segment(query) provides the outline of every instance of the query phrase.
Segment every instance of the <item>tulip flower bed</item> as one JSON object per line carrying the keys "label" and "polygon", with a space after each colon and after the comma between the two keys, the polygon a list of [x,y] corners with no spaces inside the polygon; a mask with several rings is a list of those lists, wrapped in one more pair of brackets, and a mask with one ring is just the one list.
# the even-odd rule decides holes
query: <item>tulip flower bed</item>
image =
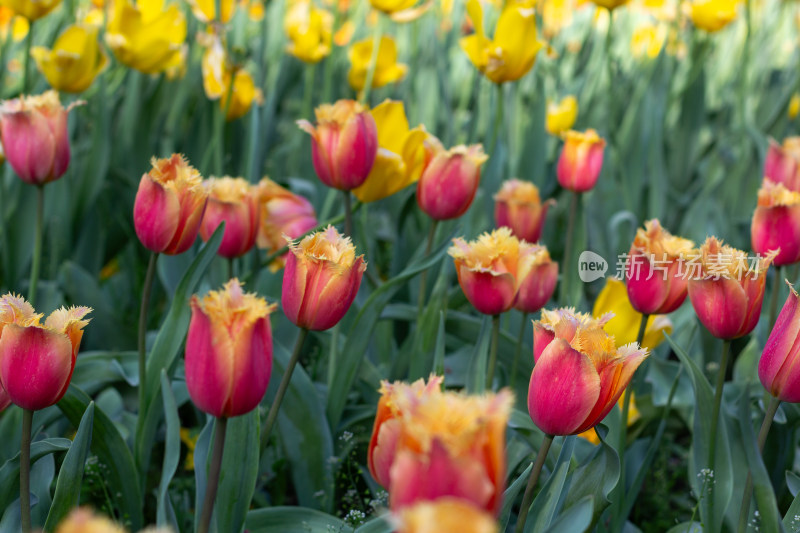
{"label": "tulip flower bed", "polygon": [[800,531],[800,372],[800,298],[795,288],[800,260],[800,7],[784,1],[531,0],[442,2],[396,0],[0,0],[0,429],[0,532],[451,533]]}

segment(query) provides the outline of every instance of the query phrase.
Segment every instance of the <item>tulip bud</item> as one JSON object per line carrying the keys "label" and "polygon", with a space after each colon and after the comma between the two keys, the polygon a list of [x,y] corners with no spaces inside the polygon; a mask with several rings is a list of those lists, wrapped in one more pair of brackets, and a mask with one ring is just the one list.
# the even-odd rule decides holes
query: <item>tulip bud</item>
{"label": "tulip bud", "polygon": [[4,0],[1,4],[9,8],[29,21],[33,22],[48,14],[60,4],[62,0]]}
{"label": "tulip bud", "polygon": [[34,185],[42,185],[60,178],[66,172],[70,159],[70,148],[67,127],[67,117],[70,110],[76,105],[82,105],[81,101],[65,108],[61,105],[58,93],[54,91],[49,91],[37,96],[25,96],[12,100],[4,101],[0,106],[0,137],[2,137],[5,156],[17,175],[25,182]]}
{"label": "tulip bud", "polygon": [[460,238],[454,239],[453,244],[448,253],[454,258],[459,283],[465,295],[472,305],[481,313],[495,315],[509,310],[514,303],[521,281],[527,278],[534,265],[537,246],[515,239],[508,228],[499,228],[490,233],[484,233],[475,241],[467,242]]}
{"label": "tulip bud", "polygon": [[590,129],[583,133],[572,130],[565,133],[565,142],[557,165],[557,176],[559,184],[566,189],[576,192],[585,192],[590,190],[595,186],[602,167],[605,140],[599,137],[595,130]]}
{"label": "tulip bud", "polygon": [[[257,240],[257,244],[259,248],[267,249],[270,253],[274,253],[286,246],[289,239],[297,239],[318,225],[317,218],[313,207],[307,199],[293,193],[267,178],[263,178],[259,184],[257,193],[260,211],[260,222]],[[283,267],[285,261],[281,258],[269,268],[276,270]]]}
{"label": "tulip bud", "polygon": [[495,515],[500,512],[505,481],[505,432],[513,401],[513,394],[507,390],[479,397],[441,391],[441,377],[432,376],[426,385],[421,379],[412,384],[382,382],[382,391],[368,452],[369,467],[373,477],[390,492],[390,509],[395,511],[423,501],[435,501],[442,498],[455,497]]}
{"label": "tulip bud", "polygon": [[90,321],[83,319],[92,309],[85,307],[62,308],[52,312],[43,325],[39,322],[43,315],[35,313],[33,307],[22,298],[9,293],[0,298],[0,383],[13,403],[27,410],[38,410],[55,404],[63,397],[69,385],[83,332],[82,328]]}
{"label": "tulip bud", "polygon": [[717,338],[728,340],[741,337],[751,332],[757,324],[761,310],[765,287],[767,271],[778,251],[774,251],[751,262],[744,252],[723,244],[714,237],[709,237],[700,249],[695,251],[687,266],[699,265],[698,271],[691,274],[688,283],[688,294],[700,322]]}
{"label": "tulip bud", "polygon": [[363,255],[356,257],[355,248],[348,237],[342,237],[334,227],[328,225],[328,228],[305,237],[301,241],[289,244],[290,250],[287,259],[282,288],[282,307],[288,319],[298,327],[318,331],[329,329],[339,322],[350,307],[358,291],[366,265],[363,259]]}
{"label": "tulip bud", "polygon": [[538,362],[540,356],[544,350],[556,337],[556,328],[559,328],[559,335],[571,341],[578,327],[585,329],[604,329],[609,321],[615,317],[614,313],[606,313],[598,318],[593,318],[590,314],[576,312],[571,306],[554,310],[542,309],[540,321],[533,321],[534,333],[533,353],[534,357],[534,362]]}
{"label": "tulip bud", "polygon": [[587,322],[565,312],[560,321],[554,325],[554,339],[544,348],[537,360],[531,377],[528,398],[528,409],[533,422],[547,435],[569,435],[581,433],[599,424],[613,408],[630,382],[635,371],[649,353],[634,343],[617,348],[613,338],[604,331],[599,321]]}
{"label": "tulip bud", "polygon": [[783,145],[779,145],[774,139],[770,139],[765,162],[764,177],[771,182],[783,184],[788,190],[800,192],[800,137],[790,137],[783,140]]}
{"label": "tulip bud", "polygon": [[737,2],[729,0],[695,0],[690,3],[690,17],[695,27],[699,28],[711,33],[721,30],[729,24],[736,18],[737,10]]}
{"label": "tulip bud", "polygon": [[528,274],[520,280],[518,291],[514,306],[517,310],[527,313],[533,313],[543,308],[553,295],[558,277],[558,263],[552,261],[546,247],[540,246],[535,248],[532,265]]}
{"label": "tulip bud", "polygon": [[58,526],[55,533],[127,533],[123,527],[116,524],[106,517],[95,514],[88,508],[84,507],[73,509],[69,514]]}
{"label": "tulip bud", "polygon": [[556,203],[552,199],[542,203],[540,197],[538,188],[532,183],[515,179],[503,183],[501,189],[495,196],[495,220],[498,227],[506,227],[510,228],[514,236],[534,244],[539,241],[547,212],[549,207]]}
{"label": "tulip bud", "polygon": [[790,293],[778,317],[762,352],[758,368],[759,377],[763,385],[769,392],[773,396],[784,402],[796,403],[800,402],[800,354],[798,340],[800,336],[800,305],[797,291],[789,283]]}
{"label": "tulip bud", "polygon": [[576,120],[578,112],[578,105],[576,97],[571,95],[566,97],[559,102],[548,102],[546,113],[546,131],[552,135],[559,135],[570,130],[574,124]]}
{"label": "tulip bud", "polygon": [[497,523],[493,516],[464,500],[450,497],[444,497],[428,502],[421,502],[405,508],[400,511],[395,520],[398,533],[495,533],[499,531]]}
{"label": "tulip bud", "polygon": [[298,126],[312,136],[312,161],[319,179],[326,185],[340,190],[349,191],[360,186],[367,178],[374,163],[378,148],[377,131],[375,121],[367,108],[352,100],[340,100],[335,103],[322,105],[315,110],[317,122],[316,128],[306,120],[297,121]]}
{"label": "tulip bud", "polygon": [[668,231],[662,228],[658,220],[654,219],[645,223],[645,229],[639,229],[630,250],[626,268],[628,297],[635,310],[644,314],[667,314],[677,309],[684,301],[687,295],[687,278],[685,274],[685,260],[695,246],[692,241],[671,235]]}
{"label": "tulip bud", "polygon": [[182,253],[189,249],[196,238],[206,207],[208,194],[203,187],[201,177],[198,171],[189,165],[184,157],[174,153],[169,159],[152,159],[153,168],[141,178],[134,206],[134,224],[137,236],[145,247],[153,252],[174,255]]}
{"label": "tulip bud", "polygon": [[468,146],[461,145],[444,152],[435,155],[422,174],[417,185],[417,201],[419,206],[427,215],[436,220],[446,220],[459,217],[466,212],[473,200],[478,188],[480,177],[480,168],[488,158],[484,153],[481,145],[474,145]]}
{"label": "tulip bud", "polygon": [[256,191],[252,189],[248,181],[241,178],[226,177],[220,178],[212,178],[205,180],[203,184],[208,194],[208,203],[199,230],[201,238],[206,241],[210,238],[221,222],[225,221],[224,236],[216,253],[221,256],[227,258],[239,257],[247,252],[254,246],[258,232],[259,218]]}
{"label": "tulip bud", "polygon": [[272,337],[269,315],[277,306],[267,304],[265,300],[251,293],[244,293],[238,279],[232,279],[219,291],[211,291],[200,300],[196,295],[191,298],[192,314],[186,341],[185,360],[186,383],[192,401],[203,411],[217,417],[232,417],[248,413],[256,407],[264,396],[270,379],[272,364]]}
{"label": "tulip bud", "polygon": [[800,193],[788,190],[783,184],[765,180],[758,194],[758,205],[753,216],[751,228],[752,247],[755,252],[764,255],[773,250],[780,250],[773,261],[776,267],[795,263],[800,261]]}

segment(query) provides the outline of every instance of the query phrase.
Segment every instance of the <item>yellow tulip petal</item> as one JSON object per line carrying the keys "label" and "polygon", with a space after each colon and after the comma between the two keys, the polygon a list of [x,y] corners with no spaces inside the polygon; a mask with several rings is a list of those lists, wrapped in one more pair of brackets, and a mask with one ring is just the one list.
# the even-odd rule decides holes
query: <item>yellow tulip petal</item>
{"label": "yellow tulip petal", "polygon": [[402,156],[406,167],[406,180],[396,189],[399,190],[418,181],[424,169],[425,157],[425,148],[424,144],[429,135],[421,125],[411,131],[405,141],[402,152]]}
{"label": "yellow tulip petal", "polygon": [[409,134],[410,128],[405,112],[403,102],[398,101],[386,100],[370,111],[376,123],[378,134],[378,142],[379,146],[397,154],[402,154],[405,143],[405,137]]}
{"label": "yellow tulip petal", "polygon": [[513,5],[503,11],[498,21],[493,43],[495,50],[499,48],[503,53],[499,55],[490,54],[486,75],[495,82],[512,81],[517,80],[530,70],[543,43],[537,39],[535,13],[533,8]]}
{"label": "yellow tulip petal", "polygon": [[642,345],[652,351],[656,347],[662,343],[665,339],[664,334],[671,334],[673,330],[673,324],[666,315],[657,315],[649,317]]}
{"label": "yellow tulip petal", "polygon": [[359,187],[353,190],[354,195],[362,202],[373,202],[386,197],[403,188],[395,185],[405,181],[405,164],[401,156],[384,148],[379,148],[373,167],[366,181]]}

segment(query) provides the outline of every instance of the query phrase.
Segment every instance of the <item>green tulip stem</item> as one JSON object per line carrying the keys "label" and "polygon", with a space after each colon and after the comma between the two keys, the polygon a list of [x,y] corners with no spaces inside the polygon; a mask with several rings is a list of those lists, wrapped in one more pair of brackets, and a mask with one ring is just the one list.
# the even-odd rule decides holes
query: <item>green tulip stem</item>
{"label": "green tulip stem", "polygon": [[778,266],[775,270],[769,312],[769,329],[771,330],[775,323],[777,315],[778,299],[781,288],[780,280],[781,280],[782,267]]}
{"label": "green tulip stem", "polygon": [[30,492],[30,454],[32,431],[32,426],[33,410],[23,409],[22,428],[20,455],[20,501],[21,525],[23,533],[30,533],[32,530],[31,513]]}
{"label": "green tulip stem", "polygon": [[[421,272],[420,277],[418,299],[418,320],[422,314],[425,302],[427,278],[427,269]],[[438,220],[432,220],[429,230],[425,251],[425,257],[429,257],[435,238],[436,232],[439,222]]]}
{"label": "green tulip stem", "polygon": [[[718,429],[719,416],[725,379],[730,356],[731,340],[723,340],[721,359],[717,376],[709,439],[709,445],[706,468],[715,471],[716,447]],[[709,508],[714,509],[713,484],[709,488],[711,494],[709,494]]]}
{"label": "green tulip stem", "polygon": [[[763,451],[764,445],[776,412],[780,404],[780,400],[772,396],[770,402],[767,406],[762,424],[759,432],[757,441],[759,453]],[[752,474],[748,470],[748,474],[739,515],[738,530],[739,533],[745,533],[747,529],[747,522],[749,515],[750,501],[753,488]]]}
{"label": "green tulip stem", "polygon": [[31,305],[35,306],[38,281],[40,272],[42,249],[44,208],[44,185],[36,185],[37,193],[37,206],[35,228],[33,257],[32,258],[30,278],[29,285],[28,300]]}
{"label": "green tulip stem", "polygon": [[538,451],[524,495],[517,523],[516,522],[515,533],[521,533],[524,531],[529,509],[533,501],[534,492],[547,455],[554,438],[552,435],[545,435],[544,439],[541,446]]}
{"label": "green tulip stem", "polygon": [[146,361],[146,341],[147,319],[147,313],[149,306],[152,286],[157,263],[158,253],[151,252],[145,277],[143,288],[139,318],[138,333],[138,359],[139,381],[139,416],[144,416],[145,408]]}
{"label": "green tulip stem", "polygon": [[369,106],[369,98],[373,83],[379,55],[379,51],[382,38],[382,15],[378,12],[378,17],[373,30],[372,51],[363,89],[360,94],[359,102]]}
{"label": "green tulip stem", "polygon": [[[23,67],[21,93],[26,94],[29,90],[28,84],[29,86],[30,79],[29,75],[30,67],[31,50],[33,41],[34,27],[35,26],[34,21],[30,21],[27,37],[26,37]],[[9,33],[11,33],[11,29],[9,27]]]}
{"label": "green tulip stem", "polygon": [[505,112],[504,105],[503,84],[496,84],[496,98],[493,124],[488,144],[489,149],[488,154],[490,157],[494,154],[500,134],[501,125],[504,120],[504,114]]}
{"label": "green tulip stem", "polygon": [[200,519],[196,533],[208,533],[216,497],[219,482],[227,425],[227,417],[217,417],[210,466],[209,464],[208,479]]}
{"label": "green tulip stem", "polygon": [[500,313],[492,316],[492,331],[489,363],[486,380],[486,388],[491,390],[493,384],[497,359],[497,354],[499,341],[500,325]]}
{"label": "green tulip stem", "polygon": [[345,224],[344,231],[345,235],[352,239],[353,222],[352,217],[352,203],[350,191],[342,191],[344,202],[344,210]]}
{"label": "green tulip stem", "polygon": [[569,289],[571,275],[570,270],[572,267],[572,251],[578,202],[580,193],[572,191],[570,199],[564,255],[561,289],[561,299],[564,306],[569,305],[570,294]]}
{"label": "green tulip stem", "polygon": [[523,314],[520,327],[516,345],[509,383],[513,389],[514,386],[519,358],[522,350],[523,341],[528,321],[529,313],[524,311]]}
{"label": "green tulip stem", "polygon": [[271,434],[282,402],[290,383],[291,377],[302,352],[302,346],[308,334],[309,330],[305,328],[301,328],[296,341],[294,350],[288,365],[283,375],[277,392],[269,412],[262,437],[262,448],[268,445]]}

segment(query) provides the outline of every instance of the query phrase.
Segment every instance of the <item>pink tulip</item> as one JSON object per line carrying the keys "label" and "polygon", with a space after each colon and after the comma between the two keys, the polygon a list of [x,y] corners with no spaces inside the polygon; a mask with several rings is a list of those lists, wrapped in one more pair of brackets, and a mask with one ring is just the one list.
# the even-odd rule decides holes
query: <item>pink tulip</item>
{"label": "pink tulip", "polygon": [[[258,186],[258,199],[260,211],[260,221],[257,242],[258,247],[267,249],[270,253],[274,253],[288,244],[287,239],[297,239],[318,225],[316,214],[312,205],[306,198],[295,194],[267,178],[263,178]],[[284,266],[285,260],[281,257],[276,264],[269,266],[276,270]]]}
{"label": "pink tulip", "polygon": [[534,254],[534,262],[528,274],[520,281],[517,295],[514,304],[514,308],[523,312],[530,313],[538,311],[544,307],[553,295],[556,286],[558,275],[558,263],[552,261],[546,247],[540,245]]}
{"label": "pink tulip", "polygon": [[576,192],[585,192],[590,190],[595,186],[602,167],[605,143],[604,139],[600,138],[595,130],[589,129],[584,133],[571,130],[564,135],[565,142],[557,166],[557,176],[559,184],[566,189]]}
{"label": "pink tulip", "polygon": [[533,183],[513,179],[503,183],[501,189],[495,196],[495,220],[498,227],[509,227],[515,237],[534,244],[539,241],[549,207],[555,204],[555,200],[541,201],[538,189]]}
{"label": "pink tulip", "polygon": [[299,327],[317,331],[329,329],[338,323],[347,312],[356,296],[366,267],[363,255],[356,257],[355,248],[349,238],[341,236],[334,227],[330,226],[326,229],[307,236],[297,243],[291,243],[284,274],[282,289],[282,306],[287,318]]}
{"label": "pink tulip", "polygon": [[800,261],[800,193],[788,190],[783,184],[775,183],[765,180],[759,192],[758,199],[758,205],[753,216],[751,227],[752,250],[760,254],[765,255],[774,250],[779,251],[774,260],[776,267],[795,263]]}
{"label": "pink tulip", "polygon": [[241,178],[226,177],[220,178],[211,178],[204,181],[204,186],[209,194],[208,203],[199,230],[201,238],[205,241],[209,239],[220,224],[224,221],[225,225],[223,238],[217,251],[218,255],[227,258],[235,258],[247,253],[255,244],[259,226],[259,211],[256,192],[247,181]]}
{"label": "pink tulip", "polygon": [[764,177],[771,182],[783,184],[788,190],[793,191],[800,192],[800,137],[790,137],[783,140],[783,145],[779,145],[774,139],[770,139],[768,151],[766,156],[764,172]]}
{"label": "pink tulip", "polygon": [[186,341],[185,360],[186,383],[192,401],[203,411],[217,417],[231,417],[246,414],[258,406],[266,391],[271,375],[273,347],[269,315],[277,306],[267,304],[265,300],[251,293],[244,293],[238,279],[232,279],[219,291],[211,291],[201,299],[194,295],[191,300],[192,314]]}
{"label": "pink tulip", "polygon": [[598,318],[593,318],[590,314],[576,312],[574,308],[567,307],[554,310],[542,309],[541,314],[541,319],[533,321],[534,332],[533,334],[534,362],[538,361],[543,351],[556,338],[556,328],[558,328],[558,335],[571,342],[579,326],[583,329],[603,329],[606,323],[614,317],[614,313],[607,313]]}
{"label": "pink tulip", "polygon": [[50,91],[36,96],[26,96],[3,102],[0,106],[0,130],[6,159],[20,178],[27,183],[34,185],[42,185],[60,178],[66,171],[70,161],[70,148],[67,127],[67,117],[70,110],[81,103],[71,105],[66,108],[62,107],[57,91]]}
{"label": "pink tulip", "polygon": [[800,402],[800,342],[800,308],[798,294],[790,284],[790,293],[779,315],[762,352],[758,368],[759,377],[764,387],[775,397],[784,402],[796,403]]}
{"label": "pink tulip", "polygon": [[487,159],[481,145],[465,146],[461,145],[446,151],[440,152],[434,156],[423,172],[417,184],[417,202],[422,211],[435,220],[446,220],[456,218],[465,213],[471,204],[477,191],[480,179],[480,168]]}

